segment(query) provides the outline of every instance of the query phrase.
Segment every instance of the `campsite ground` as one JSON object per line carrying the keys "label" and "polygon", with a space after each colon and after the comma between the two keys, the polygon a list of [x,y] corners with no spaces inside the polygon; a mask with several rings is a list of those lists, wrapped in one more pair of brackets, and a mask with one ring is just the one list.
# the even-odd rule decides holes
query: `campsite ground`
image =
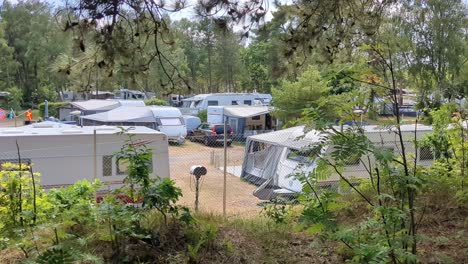
{"label": "campsite ground", "polygon": [[[223,147],[208,147],[199,143],[187,142],[181,146],[175,145],[169,147],[169,153],[171,177],[182,190],[184,194],[179,203],[192,207],[194,206],[195,196],[195,191],[194,178],[189,173],[190,167],[194,165],[202,165],[206,167],[208,171],[207,175],[202,177],[200,192],[200,210],[205,212],[222,213],[223,207],[223,171],[219,169],[221,162],[217,162],[222,158]],[[261,209],[258,205],[261,201],[252,195],[255,186],[242,180],[238,177],[228,173],[227,176],[227,202],[226,206],[228,215],[248,215],[257,214]],[[228,165],[241,165],[244,153],[244,147],[240,145],[232,145],[228,150]],[[215,160],[216,166],[211,164],[210,160]]]}

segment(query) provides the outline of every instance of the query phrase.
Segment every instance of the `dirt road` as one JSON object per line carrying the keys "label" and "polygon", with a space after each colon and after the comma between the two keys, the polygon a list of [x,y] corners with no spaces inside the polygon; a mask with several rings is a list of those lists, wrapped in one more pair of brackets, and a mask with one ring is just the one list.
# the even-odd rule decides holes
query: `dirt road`
{"label": "dirt road", "polygon": [[[169,146],[169,153],[171,177],[182,190],[184,194],[179,203],[192,207],[194,206],[195,194],[194,178],[189,173],[190,167],[194,165],[203,165],[209,170],[207,174],[201,182],[200,199],[200,210],[207,212],[222,213],[223,207],[223,172],[209,163],[213,150],[216,156],[221,157],[223,149],[218,147],[208,147],[199,143],[187,142],[180,146]],[[257,214],[261,209],[257,204],[262,202],[252,195],[255,186],[243,181],[238,177],[227,174],[227,213],[230,215],[248,215]],[[228,156],[231,164],[240,165],[239,161],[242,160],[244,150],[243,146],[232,146],[228,148]]]}

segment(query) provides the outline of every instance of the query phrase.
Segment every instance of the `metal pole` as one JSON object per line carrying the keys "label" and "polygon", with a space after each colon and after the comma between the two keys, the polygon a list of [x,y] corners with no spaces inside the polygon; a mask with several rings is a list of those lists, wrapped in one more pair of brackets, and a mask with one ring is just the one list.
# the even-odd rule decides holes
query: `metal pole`
{"label": "metal pole", "polygon": [[200,176],[196,176],[195,174],[196,183],[195,181],[195,211],[198,212],[199,198],[199,182]]}
{"label": "metal pole", "polygon": [[225,218],[226,214],[226,197],[227,187],[226,183],[227,179],[227,137],[227,127],[226,123],[227,123],[226,119],[224,118],[224,161],[224,166],[223,185],[223,215]]}
{"label": "metal pole", "polygon": [[94,169],[94,179],[97,179],[97,138],[96,129],[94,129],[93,138],[93,155],[94,163],[93,161]]}

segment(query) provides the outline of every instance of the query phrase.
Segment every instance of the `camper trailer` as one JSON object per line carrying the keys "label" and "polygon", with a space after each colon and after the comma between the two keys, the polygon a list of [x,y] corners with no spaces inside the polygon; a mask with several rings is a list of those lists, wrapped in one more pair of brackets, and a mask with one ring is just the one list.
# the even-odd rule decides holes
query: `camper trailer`
{"label": "camper trailer", "polygon": [[201,110],[207,110],[208,106],[219,106],[242,105],[268,105],[271,101],[271,95],[267,94],[247,93],[214,93],[212,94],[201,94],[182,100],[182,105],[181,110],[183,114],[196,115]]}
{"label": "camper trailer", "polygon": [[207,121],[211,124],[220,124],[226,121],[234,131],[234,132],[240,139],[251,135],[259,134],[276,130],[277,124],[277,120],[271,116],[272,107],[266,106],[246,106],[239,105],[235,106],[209,106],[207,112]]}
{"label": "camper trailer", "polygon": [[115,99],[128,100],[144,100],[148,99],[145,93],[138,91],[126,89],[121,88],[123,89],[117,90],[119,91],[114,92],[114,97]]}
{"label": "camper trailer", "polygon": [[145,126],[165,133],[168,137],[169,141],[181,144],[184,143],[187,134],[187,130],[180,110],[174,107],[164,106],[123,106],[106,112],[83,116],[81,117],[81,123],[85,126],[105,125],[126,126]]}
{"label": "camper trailer", "polygon": [[[259,186],[253,194],[260,199],[269,200],[274,198],[280,194],[285,195],[292,195],[302,190],[302,183],[292,175],[299,173],[309,173],[317,167],[314,157],[309,157],[310,149],[322,139],[322,135],[317,131],[304,132],[304,126],[299,126],[278,131],[247,137],[245,155],[242,167],[241,177]],[[398,138],[394,132],[377,126],[363,126],[364,132],[370,141],[379,146],[390,149],[395,152],[399,152]],[[358,158],[345,164],[343,175],[350,179],[367,179],[368,175],[366,169]],[[415,125],[401,125],[406,151],[415,153],[414,147]],[[427,148],[419,148],[417,157],[419,165],[428,165],[432,163],[433,158],[431,150]],[[320,181],[318,184],[323,187],[336,189],[340,179],[338,175],[331,175],[328,179]],[[418,138],[431,131],[431,126],[418,125],[416,134]],[[332,145],[322,150],[323,155],[327,155],[332,149]],[[370,157],[371,163],[374,158]]]}
{"label": "camper trailer", "polygon": [[[115,160],[114,153],[120,150],[126,139],[128,139],[127,135],[117,135],[122,130],[116,126],[80,127],[47,121],[26,126],[13,128],[0,128],[0,168],[5,162],[18,163],[18,157],[17,142],[22,163],[32,164],[35,171],[40,173],[40,184],[45,190],[67,186],[84,179],[90,180],[99,179],[105,184],[102,190],[113,189],[120,187],[125,176],[127,163]],[[126,127],[134,136],[134,143],[145,143],[152,151],[152,177],[157,176],[163,178],[169,177],[169,167],[167,138],[165,134],[145,127]]]}
{"label": "camper trailer", "polygon": [[64,106],[59,109],[59,119],[66,121],[76,121],[75,116],[71,113],[77,111],[81,112],[80,116],[81,115],[89,115],[104,112],[123,106],[145,106],[144,101],[140,100],[117,100],[111,99],[105,100],[91,99],[93,100],[71,102]]}

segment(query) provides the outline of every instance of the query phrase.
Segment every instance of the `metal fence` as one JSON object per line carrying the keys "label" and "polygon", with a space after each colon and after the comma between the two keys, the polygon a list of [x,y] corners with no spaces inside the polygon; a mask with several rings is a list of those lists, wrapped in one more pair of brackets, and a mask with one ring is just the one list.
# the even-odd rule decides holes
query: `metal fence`
{"label": "metal fence", "polygon": [[[194,208],[195,199],[195,177],[189,173],[193,165],[200,165],[207,168],[207,174],[200,178],[199,208],[203,211],[222,214],[225,210],[228,215],[245,215],[258,214],[261,209],[261,203],[279,194],[290,195],[301,188],[293,178],[285,175],[301,172],[310,172],[314,167],[313,162],[306,161],[303,153],[299,152],[294,148],[289,148],[284,144],[275,145],[265,139],[250,140],[261,135],[270,135],[269,139],[277,138],[279,142],[283,142],[287,139],[292,139],[298,135],[290,131],[286,136],[273,133],[263,134],[256,132],[257,136],[247,135],[240,135],[230,138],[230,146],[224,149],[223,144],[206,144],[202,141],[188,141],[183,144],[170,144],[168,148],[169,168],[168,173],[182,191],[183,195],[178,203]],[[20,144],[19,151],[23,162],[31,163],[35,171],[42,173],[43,183],[48,188],[57,187],[47,173],[60,170],[64,173],[53,177],[71,178],[67,182],[71,182],[85,178],[91,179],[95,176],[110,184],[121,182],[125,169],[124,164],[119,164],[112,155],[123,145],[124,141],[104,142],[96,142],[95,144],[91,141],[77,146],[71,143],[67,145],[50,145],[41,149],[31,149],[29,145]],[[422,148],[416,150],[413,144],[408,138],[407,151],[421,162],[429,162],[433,159],[430,150]],[[8,150],[0,149],[0,165],[7,162],[17,162],[19,153],[13,147]],[[356,178],[365,178],[367,173],[360,162],[349,164],[348,176]],[[397,155],[401,150],[396,140],[386,140],[382,147],[392,149]],[[336,188],[339,179],[335,177],[322,183],[320,187],[331,189]],[[156,176],[165,171],[164,163],[153,162],[153,171]],[[153,154],[156,160],[161,154],[159,149],[154,149]],[[111,144],[115,147],[104,152],[99,152]],[[67,147],[72,147],[72,151],[66,152],[58,151]],[[376,135],[374,141],[384,142],[380,136]],[[97,154],[92,151],[96,147]]]}

